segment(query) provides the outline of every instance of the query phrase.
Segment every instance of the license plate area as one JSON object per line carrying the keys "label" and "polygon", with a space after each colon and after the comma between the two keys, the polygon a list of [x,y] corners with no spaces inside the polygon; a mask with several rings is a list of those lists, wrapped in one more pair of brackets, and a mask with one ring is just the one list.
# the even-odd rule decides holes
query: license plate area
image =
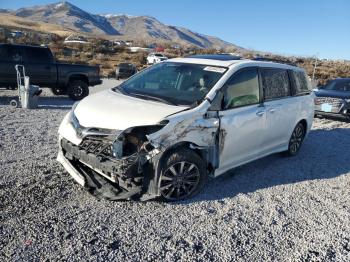
{"label": "license plate area", "polygon": [[328,112],[332,112],[332,105],[328,103],[323,103],[321,106],[321,111]]}

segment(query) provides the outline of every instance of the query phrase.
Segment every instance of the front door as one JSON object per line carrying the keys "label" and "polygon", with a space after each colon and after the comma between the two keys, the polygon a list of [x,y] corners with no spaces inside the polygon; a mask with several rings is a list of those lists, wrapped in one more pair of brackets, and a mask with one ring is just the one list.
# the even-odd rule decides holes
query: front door
{"label": "front door", "polygon": [[263,136],[266,122],[266,110],[261,104],[259,81],[259,76],[257,68],[245,68],[235,73],[228,81],[222,89],[224,96],[222,105],[222,109],[219,113],[220,119],[220,136],[219,147],[220,151],[219,160],[219,167],[215,173],[216,176],[221,174],[234,167],[250,161],[258,156],[261,151],[261,144],[263,140]]}

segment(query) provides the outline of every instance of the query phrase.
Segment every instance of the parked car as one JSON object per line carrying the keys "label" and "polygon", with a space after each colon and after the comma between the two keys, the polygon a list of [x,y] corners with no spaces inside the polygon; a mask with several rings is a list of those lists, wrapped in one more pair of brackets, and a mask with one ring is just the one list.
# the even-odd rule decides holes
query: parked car
{"label": "parked car", "polygon": [[282,152],[290,156],[297,155],[313,123],[314,111],[314,96],[304,70],[297,67],[277,63],[246,60],[236,60],[228,55],[209,56],[171,59],[148,68],[116,87],[90,96],[74,106],[64,119],[59,128],[59,147],[58,160],[72,176],[75,180],[94,194],[115,200],[120,199],[139,198],[143,200],[158,197],[166,201],[180,200],[194,196],[201,190],[209,175],[216,177],[236,167],[274,153]]}
{"label": "parked car", "polygon": [[116,69],[116,78],[118,81],[121,77],[123,79],[128,78],[137,73],[137,69],[135,65],[130,63],[120,63]]}
{"label": "parked car", "polygon": [[344,117],[350,119],[350,78],[339,78],[334,80],[329,81],[326,85],[318,87],[315,91],[316,98],[315,99],[315,115],[327,116]]}
{"label": "parked car", "polygon": [[53,93],[57,95],[68,94],[69,97],[74,100],[80,100],[89,94],[89,86],[93,86],[102,83],[99,75],[100,71],[98,66],[94,66],[71,64],[56,63],[50,49],[46,47],[31,46],[25,45],[0,44],[0,86],[7,87],[16,87],[17,83],[15,67],[16,64],[20,64],[25,66],[26,73],[30,78],[30,82],[41,87],[48,87],[52,89]]}
{"label": "parked car", "polygon": [[147,56],[147,64],[153,64],[161,62],[168,59],[167,57],[160,53],[152,53]]}

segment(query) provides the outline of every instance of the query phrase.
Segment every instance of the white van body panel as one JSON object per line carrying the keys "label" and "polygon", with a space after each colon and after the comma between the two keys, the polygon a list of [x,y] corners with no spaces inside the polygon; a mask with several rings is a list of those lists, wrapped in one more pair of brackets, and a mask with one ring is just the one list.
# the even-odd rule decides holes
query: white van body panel
{"label": "white van body panel", "polygon": [[[134,127],[157,125],[161,122],[166,122],[165,126],[153,133],[147,135],[147,139],[155,149],[152,154],[163,152],[179,144],[185,143],[192,149],[206,151],[207,161],[211,161],[213,166],[212,175],[218,176],[233,168],[274,153],[281,152],[287,150],[290,138],[294,128],[301,121],[305,121],[307,125],[307,132],[311,129],[314,115],[314,94],[287,97],[270,101],[261,101],[261,103],[222,111],[212,111],[211,107],[213,100],[230,77],[239,70],[250,67],[261,68],[278,68],[299,71],[304,71],[296,67],[277,63],[246,60],[223,61],[194,58],[179,58],[167,60],[170,62],[197,64],[222,67],[227,71],[207,94],[205,99],[197,106],[191,108],[187,106],[178,106],[128,96],[109,90],[89,96],[80,102],[63,120],[59,129],[60,139],[65,139],[76,145],[80,144],[84,138],[72,124],[73,114],[80,126],[86,128],[97,128],[115,130],[117,134]],[[77,178],[77,171],[71,166],[65,164],[66,170]],[[64,163],[64,156],[60,154],[59,162]]]}

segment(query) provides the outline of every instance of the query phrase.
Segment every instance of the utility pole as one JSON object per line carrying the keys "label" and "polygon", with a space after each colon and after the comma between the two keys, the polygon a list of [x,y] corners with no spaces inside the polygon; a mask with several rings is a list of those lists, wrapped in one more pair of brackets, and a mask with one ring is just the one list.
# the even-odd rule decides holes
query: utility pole
{"label": "utility pole", "polygon": [[315,74],[318,60],[318,53],[315,58],[315,62],[312,76],[312,80],[314,83],[315,78]]}

